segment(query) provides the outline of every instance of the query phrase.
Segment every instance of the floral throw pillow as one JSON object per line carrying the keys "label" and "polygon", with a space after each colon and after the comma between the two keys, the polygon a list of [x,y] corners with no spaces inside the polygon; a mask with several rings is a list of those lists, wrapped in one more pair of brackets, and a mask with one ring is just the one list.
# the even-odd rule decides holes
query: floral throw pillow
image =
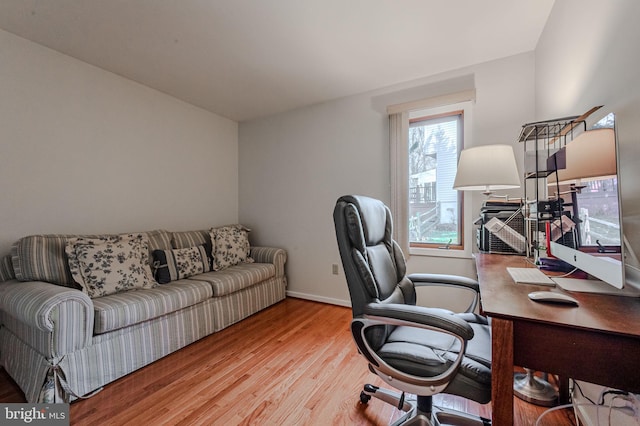
{"label": "floral throw pillow", "polygon": [[195,275],[210,271],[211,267],[207,251],[204,245],[199,246],[179,249],[167,250],[157,250],[153,251],[155,277],[158,283],[163,284],[176,280],[183,279]]}
{"label": "floral throw pillow", "polygon": [[148,240],[146,234],[124,234],[94,238],[73,238],[68,241],[65,250],[69,260],[69,266],[74,279],[91,298],[100,297],[133,289],[153,288],[156,284],[153,278],[149,264]]}
{"label": "floral throw pillow", "polygon": [[232,225],[216,228],[212,228],[210,232],[213,248],[212,247],[213,270],[218,271],[237,264],[244,263],[251,263],[255,261],[249,256],[250,252],[250,246],[248,238],[248,234],[249,230],[241,225]]}

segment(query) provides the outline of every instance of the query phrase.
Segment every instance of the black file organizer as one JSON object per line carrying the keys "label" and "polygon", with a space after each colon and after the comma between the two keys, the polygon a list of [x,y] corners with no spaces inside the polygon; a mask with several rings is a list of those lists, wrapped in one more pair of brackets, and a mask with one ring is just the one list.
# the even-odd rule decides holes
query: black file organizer
{"label": "black file organizer", "polygon": [[[477,244],[480,251],[491,253],[524,255],[526,254],[525,231],[525,224],[520,202],[498,201],[493,201],[489,200],[484,202],[480,212],[480,216],[475,222],[479,227],[476,234]],[[507,232],[492,232],[487,225],[495,218],[498,219],[506,228],[502,231],[507,231],[506,227],[510,228]],[[510,236],[515,236],[513,232],[514,230],[519,238],[511,240]]]}

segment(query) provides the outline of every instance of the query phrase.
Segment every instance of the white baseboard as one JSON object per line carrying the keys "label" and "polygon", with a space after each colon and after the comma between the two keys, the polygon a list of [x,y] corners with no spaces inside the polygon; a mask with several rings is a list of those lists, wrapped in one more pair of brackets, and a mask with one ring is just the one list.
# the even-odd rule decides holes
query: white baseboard
{"label": "white baseboard", "polygon": [[346,307],[351,307],[351,303],[349,301],[338,299],[325,297],[309,294],[291,291],[287,291],[286,294],[289,297],[297,298],[319,302],[335,305]]}

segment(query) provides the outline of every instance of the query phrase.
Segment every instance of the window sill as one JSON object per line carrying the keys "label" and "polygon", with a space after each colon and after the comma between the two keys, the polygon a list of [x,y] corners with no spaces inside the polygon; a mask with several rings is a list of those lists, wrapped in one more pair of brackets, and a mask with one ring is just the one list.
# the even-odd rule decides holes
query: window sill
{"label": "window sill", "polygon": [[472,258],[471,250],[466,249],[462,250],[447,249],[427,248],[410,247],[409,250],[410,255],[421,256],[437,257],[454,258],[463,258],[468,259]]}

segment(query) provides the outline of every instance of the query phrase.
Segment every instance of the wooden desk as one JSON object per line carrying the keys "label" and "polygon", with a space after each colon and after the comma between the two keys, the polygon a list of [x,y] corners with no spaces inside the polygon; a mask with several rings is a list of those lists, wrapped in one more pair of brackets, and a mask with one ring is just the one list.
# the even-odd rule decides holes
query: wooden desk
{"label": "wooden desk", "polygon": [[625,390],[640,394],[640,299],[583,293],[571,293],[580,303],[579,307],[532,302],[527,296],[529,292],[539,290],[563,291],[557,288],[534,285],[515,284],[506,270],[507,266],[519,267],[532,266],[522,256],[476,254],[476,263],[483,311],[492,320],[492,416],[494,425],[508,425],[513,423],[513,379],[514,365]]}

